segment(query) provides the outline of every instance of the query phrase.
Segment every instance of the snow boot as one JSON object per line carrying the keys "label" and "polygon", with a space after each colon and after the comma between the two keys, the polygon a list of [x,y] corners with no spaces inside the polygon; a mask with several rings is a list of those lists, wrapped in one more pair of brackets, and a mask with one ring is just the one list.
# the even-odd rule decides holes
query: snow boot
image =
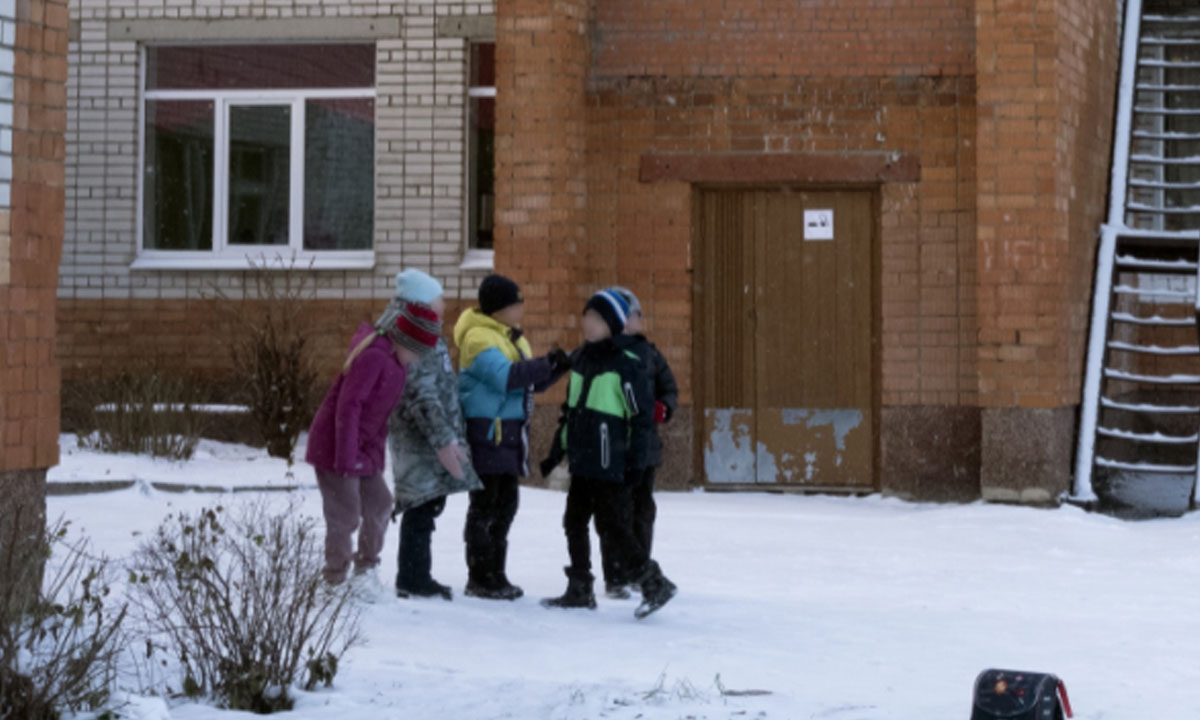
{"label": "snow boot", "polygon": [[618,600],[627,600],[631,598],[631,594],[627,585],[623,583],[617,583],[607,582],[605,589],[605,596],[611,599]]}
{"label": "snow boot", "polygon": [[640,584],[642,591],[642,602],[635,611],[635,618],[641,620],[658,610],[673,598],[677,591],[677,587],[663,575],[661,569],[655,561],[651,559],[641,577]]}
{"label": "snow boot", "polygon": [[450,602],[453,598],[453,590],[431,578],[425,582],[397,584],[396,589],[396,596],[403,599],[414,598],[430,598],[439,597]]}
{"label": "snow boot", "polygon": [[495,578],[498,589],[506,596],[506,599],[514,600],[523,597],[524,593],[522,588],[510,582],[506,573],[508,543],[506,540],[498,543],[495,552]]}
{"label": "snow boot", "polygon": [[506,581],[502,582],[494,576],[488,576],[480,578],[470,578],[464,590],[464,595],[481,599],[514,601],[523,595],[523,591],[518,587],[512,585]]}
{"label": "snow boot", "polygon": [[546,598],[541,601],[542,606],[548,608],[581,608],[596,609],[596,601],[593,589],[593,577],[589,574],[572,573],[569,567],[564,569],[568,579],[568,585],[564,595],[554,598]]}

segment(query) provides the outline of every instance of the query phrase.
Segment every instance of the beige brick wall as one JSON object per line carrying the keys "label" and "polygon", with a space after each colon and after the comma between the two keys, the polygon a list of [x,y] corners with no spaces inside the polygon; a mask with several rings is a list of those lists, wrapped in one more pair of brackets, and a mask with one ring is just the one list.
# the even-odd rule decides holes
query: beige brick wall
{"label": "beige brick wall", "polygon": [[67,218],[59,297],[64,300],[197,299],[215,283],[236,291],[244,280],[242,272],[130,270],[137,253],[137,126],[139,95],[139,44],[109,37],[108,24],[111,20],[244,18],[259,20],[355,16],[399,18],[400,37],[377,39],[375,268],[365,271],[316,271],[319,298],[346,300],[390,297],[394,274],[405,266],[429,270],[446,284],[448,297],[471,297],[483,271],[460,271],[464,250],[465,214],[465,150],[466,40],[438,35],[438,19],[450,16],[493,14],[493,0],[412,0],[390,3],[377,0],[271,0],[72,0],[69,11],[79,30],[70,43],[67,145]]}

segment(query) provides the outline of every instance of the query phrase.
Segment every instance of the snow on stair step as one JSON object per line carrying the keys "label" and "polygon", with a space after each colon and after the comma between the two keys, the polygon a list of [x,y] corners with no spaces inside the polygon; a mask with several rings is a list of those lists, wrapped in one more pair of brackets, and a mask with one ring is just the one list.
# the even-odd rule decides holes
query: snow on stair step
{"label": "snow on stair step", "polygon": [[1138,91],[1157,92],[1182,93],[1189,93],[1200,92],[1200,86],[1196,85],[1175,85],[1167,84],[1163,85],[1155,84],[1139,84],[1135,87]]}
{"label": "snow on stair step", "polygon": [[1177,260],[1162,260],[1142,258],[1130,255],[1118,255],[1116,261],[1118,266],[1125,267],[1166,270],[1197,270],[1200,265],[1196,262],[1181,259]]}
{"label": "snow on stair step", "polygon": [[[1200,156],[1188,156],[1166,157],[1140,154],[1130,156],[1130,161],[1134,163],[1175,165],[1192,164],[1200,164]],[[1193,237],[1196,233],[1192,233]]]}
{"label": "snow on stair step", "polygon": [[1120,341],[1111,341],[1107,344],[1110,349],[1144,354],[1165,356],[1188,355],[1195,355],[1200,354],[1200,346],[1195,345],[1173,346],[1141,345]]}
{"label": "snow on stair step", "polygon": [[1147,403],[1127,403],[1114,400],[1106,397],[1101,397],[1101,407],[1122,411],[1155,414],[1185,414],[1200,413],[1200,406],[1182,405],[1166,405]]}
{"label": "snow on stair step", "polygon": [[1200,116],[1200,108],[1171,108],[1148,106],[1137,106],[1133,108],[1134,113],[1149,115],[1180,116]]}
{"label": "snow on stair step", "polygon": [[1112,368],[1105,368],[1104,373],[1105,377],[1132,382],[1154,384],[1200,384],[1200,375],[1174,374],[1165,376],[1140,374]]}
{"label": "snow on stair step", "polygon": [[1136,203],[1128,203],[1126,207],[1127,211],[1132,212],[1162,214],[1200,214],[1200,206],[1159,206]]}
{"label": "snow on stair step", "polygon": [[1200,15],[1162,15],[1144,14],[1141,19],[1143,23],[1164,24],[1185,25],[1200,24]]}
{"label": "snow on stair step", "polygon": [[[1133,137],[1142,140],[1200,140],[1200,133],[1178,132],[1157,132],[1149,130],[1133,130]],[[1200,63],[1196,63],[1196,67],[1200,69]]]}
{"label": "snow on stair step", "polygon": [[1161,444],[1192,444],[1200,441],[1200,435],[1179,436],[1167,435],[1158,432],[1150,433],[1140,433],[1113,428],[1099,427],[1097,431],[1099,435],[1138,442]]}
{"label": "snow on stair step", "polygon": [[1097,456],[1096,461],[1097,465],[1108,468],[1150,473],[1195,473],[1196,465],[1183,466],[1175,465],[1164,465],[1149,463],[1132,463],[1113,460]]}
{"label": "snow on stair step", "polygon": [[[1167,190],[1200,190],[1200,182],[1175,182],[1144,180],[1135,178],[1130,180],[1129,185],[1132,187]],[[1200,134],[1195,139],[1200,141]]]}
{"label": "snow on stair step", "polygon": [[1171,37],[1149,36],[1143,36],[1138,40],[1143,44],[1150,44],[1150,46],[1193,46],[1200,47],[1200,37]]}
{"label": "snow on stair step", "polygon": [[1153,288],[1122,285],[1113,288],[1113,292],[1117,294],[1180,299],[1183,298],[1192,298],[1196,295],[1195,291],[1189,290],[1179,290],[1163,288]]}
{"label": "snow on stair step", "polygon": [[1195,317],[1177,318],[1169,318],[1156,315],[1150,316],[1137,316],[1130,313],[1118,312],[1113,312],[1110,317],[1113,321],[1130,324],[1164,326],[1190,326],[1195,324]]}

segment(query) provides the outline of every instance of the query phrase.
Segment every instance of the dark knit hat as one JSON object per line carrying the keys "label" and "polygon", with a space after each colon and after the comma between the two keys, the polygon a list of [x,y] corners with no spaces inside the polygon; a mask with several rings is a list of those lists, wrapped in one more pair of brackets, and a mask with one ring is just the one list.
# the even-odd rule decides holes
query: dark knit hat
{"label": "dark knit hat", "polygon": [[479,289],[479,303],[481,311],[486,315],[491,315],[513,305],[523,303],[524,299],[517,283],[508,278],[498,274],[492,274],[483,279]]}
{"label": "dark knit hat", "polygon": [[585,305],[584,312],[588,310],[594,310],[599,313],[608,325],[614,337],[623,333],[625,325],[629,315],[630,309],[628,302],[619,294],[609,289],[605,289],[594,294]]}
{"label": "dark knit hat", "polygon": [[442,323],[437,313],[428,306],[413,302],[408,302],[401,307],[393,322],[384,329],[390,339],[420,356],[429,352],[436,347],[442,328]]}

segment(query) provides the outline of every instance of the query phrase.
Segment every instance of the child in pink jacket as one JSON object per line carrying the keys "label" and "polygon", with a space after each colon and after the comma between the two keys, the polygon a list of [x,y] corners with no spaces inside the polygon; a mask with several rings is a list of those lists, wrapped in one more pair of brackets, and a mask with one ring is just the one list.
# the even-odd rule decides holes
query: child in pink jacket
{"label": "child in pink jacket", "polygon": [[[383,477],[388,418],[403,396],[407,366],[435,347],[441,331],[440,316],[427,306],[410,303],[397,308],[389,308],[374,326],[363,322],[352,340],[350,353],[314,418],[309,437],[306,461],[314,466],[322,499],[326,528],[324,577],[331,585],[344,582],[353,562],[356,575],[374,570],[377,565],[394,499]],[[354,549],[353,533],[358,530],[357,553]]]}

